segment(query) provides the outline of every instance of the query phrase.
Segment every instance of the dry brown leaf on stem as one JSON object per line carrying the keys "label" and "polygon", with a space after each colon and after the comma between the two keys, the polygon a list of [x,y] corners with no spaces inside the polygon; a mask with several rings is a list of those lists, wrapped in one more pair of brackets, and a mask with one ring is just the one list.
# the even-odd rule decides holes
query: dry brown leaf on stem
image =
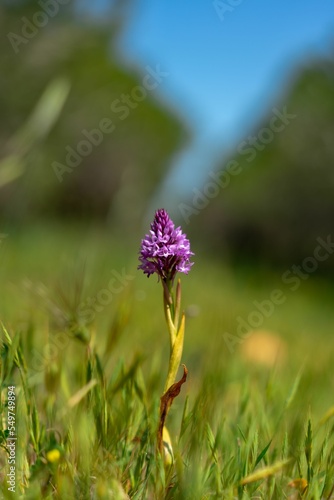
{"label": "dry brown leaf on stem", "polygon": [[165,423],[166,418],[173,401],[179,394],[181,390],[182,385],[186,382],[188,371],[185,365],[182,365],[184,370],[182,378],[177,382],[172,385],[162,396],[160,402],[160,415],[158,431],[157,440],[158,448],[161,454],[163,450],[163,430]]}

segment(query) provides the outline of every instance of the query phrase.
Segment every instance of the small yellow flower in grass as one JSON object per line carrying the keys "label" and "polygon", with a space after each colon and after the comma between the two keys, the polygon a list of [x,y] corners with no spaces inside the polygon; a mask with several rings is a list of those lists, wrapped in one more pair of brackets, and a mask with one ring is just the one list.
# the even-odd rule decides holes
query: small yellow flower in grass
{"label": "small yellow flower in grass", "polygon": [[49,450],[46,454],[46,457],[49,463],[55,463],[59,461],[61,455],[59,450],[57,449],[51,449],[53,450]]}

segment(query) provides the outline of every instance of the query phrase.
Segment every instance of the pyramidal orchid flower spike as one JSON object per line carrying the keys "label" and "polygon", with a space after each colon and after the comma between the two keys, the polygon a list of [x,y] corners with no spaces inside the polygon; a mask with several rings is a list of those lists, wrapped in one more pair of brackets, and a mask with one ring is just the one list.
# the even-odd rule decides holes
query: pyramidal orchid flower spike
{"label": "pyramidal orchid flower spike", "polygon": [[151,226],[150,234],[149,232],[142,241],[139,259],[141,263],[138,268],[142,270],[149,277],[152,273],[157,273],[159,277],[167,283],[172,283],[177,272],[188,273],[192,265],[190,258],[193,254],[190,250],[190,242],[182,232],[181,227],[175,228],[174,224],[170,218],[166,210],[161,209],[156,211],[154,220]]}
{"label": "pyramidal orchid flower spike", "polygon": [[168,372],[160,406],[160,417],[158,431],[158,449],[160,453],[165,449],[165,463],[170,458],[171,450],[171,444],[166,449],[165,436],[169,434],[164,425],[169,410],[174,398],[179,394],[182,385],[187,379],[187,370],[184,365],[184,373],[182,379],[175,384],[175,380],[181,361],[183,347],[185,324],[185,315],[181,311],[181,282],[179,278],[176,285],[175,294],[173,289],[175,276],[178,272],[188,274],[193,264],[190,260],[194,254],[190,249],[190,243],[180,226],[176,228],[165,209],[158,209],[156,213],[149,232],[144,238],[141,243],[138,269],[142,270],[148,277],[156,273],[163,286],[163,296],[164,312],[170,339],[170,352]]}

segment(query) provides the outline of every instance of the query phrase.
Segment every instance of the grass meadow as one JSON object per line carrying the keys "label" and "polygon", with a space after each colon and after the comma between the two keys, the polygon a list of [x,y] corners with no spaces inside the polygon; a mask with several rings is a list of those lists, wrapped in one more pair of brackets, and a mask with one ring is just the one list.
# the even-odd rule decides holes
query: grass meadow
{"label": "grass meadow", "polygon": [[[294,292],[281,278],[284,271],[239,264],[232,266],[222,260],[209,258],[201,248],[193,247],[195,264],[188,276],[182,276],[182,303],[187,316],[183,360],[189,371],[189,375],[167,418],[174,454],[174,464],[167,468],[156,452],[156,434],[159,407],[168,365],[169,345],[162,304],[162,287],[155,276],[148,278],[137,270],[140,238],[108,233],[105,229],[51,224],[9,232],[0,247],[1,428],[0,432],[1,498],[53,499],[265,499],[334,499],[334,395],[333,286],[319,272],[309,275]],[[246,320],[256,309],[254,302],[268,300],[278,288],[286,298],[261,320],[258,313],[258,326],[237,337],[238,317]],[[9,457],[8,440],[8,386],[15,388],[15,463],[16,483],[15,492],[8,490]]]}

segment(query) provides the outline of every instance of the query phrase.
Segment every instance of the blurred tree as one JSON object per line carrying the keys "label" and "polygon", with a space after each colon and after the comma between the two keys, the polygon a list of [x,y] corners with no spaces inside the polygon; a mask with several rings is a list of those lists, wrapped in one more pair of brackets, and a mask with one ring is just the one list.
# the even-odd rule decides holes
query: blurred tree
{"label": "blurred tree", "polygon": [[189,135],[181,121],[157,98],[160,83],[169,76],[159,64],[139,70],[125,66],[116,48],[118,37],[126,21],[126,14],[132,2],[110,2],[110,7],[102,18],[80,10],[80,3],[56,0],[22,1],[7,2],[0,7],[0,24],[3,35],[0,40],[0,58],[2,70],[0,78],[0,138],[2,159],[15,154],[17,143],[11,139],[26,120],[49,83],[59,76],[69,82],[71,89],[61,114],[50,132],[24,153],[25,171],[21,177],[0,189],[0,216],[21,221],[34,216],[49,215],[97,217],[133,222],[139,219],[144,210],[148,199],[164,175],[169,159]]}
{"label": "blurred tree", "polygon": [[[285,265],[297,264],[306,257],[312,256],[319,237],[325,238],[333,233],[334,202],[334,62],[326,60],[309,65],[295,79],[286,96],[238,147],[238,153],[233,157],[235,161],[233,175],[222,173],[228,161],[215,171],[222,184],[216,197],[207,203],[207,207],[193,216],[192,225],[203,241],[210,241],[212,250],[221,253],[223,249],[233,258],[263,259],[274,264]],[[322,269],[334,268],[334,255],[321,265]]]}

